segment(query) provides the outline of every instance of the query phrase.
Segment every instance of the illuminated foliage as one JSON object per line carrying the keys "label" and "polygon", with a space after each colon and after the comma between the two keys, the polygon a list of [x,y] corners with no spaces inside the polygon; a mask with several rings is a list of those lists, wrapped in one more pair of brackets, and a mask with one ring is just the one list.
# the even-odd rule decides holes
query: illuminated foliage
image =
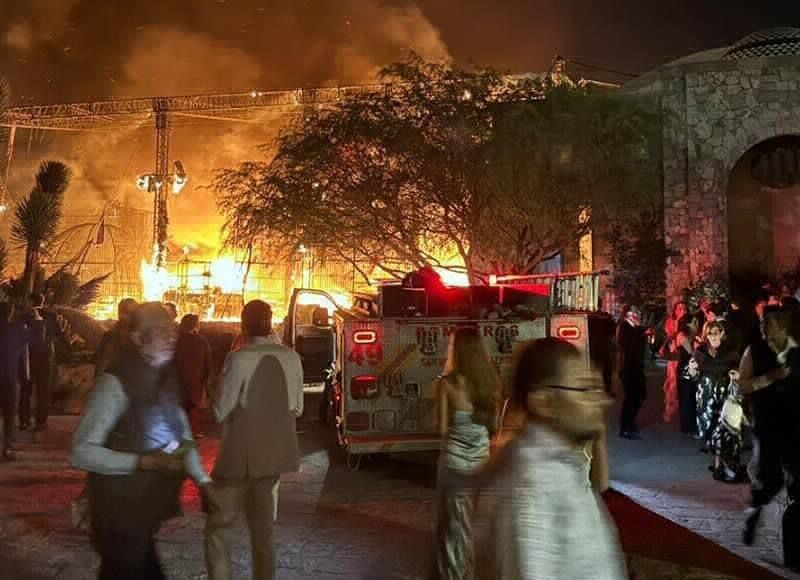
{"label": "illuminated foliage", "polygon": [[330,110],[309,111],[283,132],[274,147],[264,147],[266,161],[250,161],[218,172],[214,183],[220,209],[225,214],[227,242],[240,247],[257,241],[273,252],[293,252],[302,245],[370,269],[376,266],[389,275],[400,276],[408,267],[440,266],[444,247],[455,253],[473,281],[493,272],[530,272],[542,261],[577,241],[591,226],[591,208],[601,201],[636,200],[641,182],[641,166],[652,161],[650,149],[654,116],[631,102],[577,88],[555,87],[542,79],[504,76],[489,70],[464,71],[443,63],[428,63],[414,57],[383,70],[387,90],[382,97],[349,98]]}

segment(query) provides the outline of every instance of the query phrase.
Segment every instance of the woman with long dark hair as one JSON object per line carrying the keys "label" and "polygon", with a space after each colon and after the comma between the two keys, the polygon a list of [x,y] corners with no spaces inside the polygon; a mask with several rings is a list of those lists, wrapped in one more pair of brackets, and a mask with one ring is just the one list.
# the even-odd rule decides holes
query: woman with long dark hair
{"label": "woman with long dark hair", "polygon": [[677,389],[679,425],[682,433],[686,435],[696,437],[697,433],[696,422],[696,383],[695,378],[689,374],[689,366],[694,352],[693,343],[697,328],[691,324],[684,323],[679,328],[674,340],[675,350],[669,353],[669,358],[676,361]]}
{"label": "woman with long dark hair", "polygon": [[439,430],[443,437],[438,470],[436,520],[436,560],[433,578],[451,580],[473,578],[472,518],[474,509],[474,495],[466,481],[489,456],[489,433],[495,425],[500,384],[498,375],[476,330],[462,327],[456,331],[452,338],[444,375],[438,379],[437,394]]}

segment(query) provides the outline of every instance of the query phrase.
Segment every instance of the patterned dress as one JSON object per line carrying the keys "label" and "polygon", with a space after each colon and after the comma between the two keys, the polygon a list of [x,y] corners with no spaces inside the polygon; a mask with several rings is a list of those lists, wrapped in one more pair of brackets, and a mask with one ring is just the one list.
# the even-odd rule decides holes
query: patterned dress
{"label": "patterned dress", "polygon": [[472,413],[467,411],[455,410],[441,452],[439,461],[435,521],[436,562],[430,578],[441,580],[467,580],[473,578],[474,567],[472,521],[474,510],[474,493],[466,480],[489,456],[489,433],[485,426],[474,423]]}
{"label": "patterned dress", "polygon": [[711,438],[711,447],[716,456],[720,458],[723,466],[728,469],[737,477],[742,471],[740,459],[742,444],[742,425],[744,421],[744,415],[742,407],[742,396],[737,384],[731,383],[721,411],[720,419]]}
{"label": "patterned dress", "polygon": [[734,351],[726,349],[724,345],[713,355],[705,345],[697,350],[694,355],[699,367],[699,374],[696,391],[697,419],[697,432],[710,450],[712,446],[712,437],[718,425],[722,408],[728,394],[729,380],[728,372],[736,367],[738,363],[738,356]]}

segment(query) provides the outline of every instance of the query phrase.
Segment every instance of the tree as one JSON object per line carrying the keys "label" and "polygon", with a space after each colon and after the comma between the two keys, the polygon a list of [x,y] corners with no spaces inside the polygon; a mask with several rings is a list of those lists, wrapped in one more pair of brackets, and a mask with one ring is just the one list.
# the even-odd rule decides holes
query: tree
{"label": "tree", "polygon": [[294,251],[301,245],[351,261],[363,271],[376,267],[397,277],[410,267],[441,266],[455,254],[473,281],[493,271],[531,272],[539,262],[576,241],[591,225],[591,209],[605,193],[630,197],[649,143],[652,115],[633,103],[528,78],[504,76],[490,70],[463,71],[445,63],[427,63],[414,56],[383,70],[382,79],[389,87],[382,96],[351,97],[329,110],[309,112],[282,132],[274,148],[263,148],[268,160],[252,161],[218,172],[214,183],[220,208],[226,217],[226,240],[233,245],[268,239],[271,251]]}
{"label": "tree", "polygon": [[448,252],[457,253],[469,269],[472,227],[480,213],[476,189],[479,183],[482,149],[491,135],[494,102],[535,99],[540,93],[538,83],[523,79],[514,82],[491,71],[464,72],[442,63],[425,63],[415,56],[384,69],[381,79],[391,85],[384,95],[349,98],[332,110],[309,112],[281,133],[272,160],[245,163],[236,168],[219,171],[215,183],[220,208],[226,216],[227,241],[238,246],[242,240],[269,239],[272,248],[295,249],[301,244],[365,267],[379,266],[386,274],[399,276],[409,267],[442,265]]}
{"label": "tree", "polygon": [[587,86],[547,85],[542,101],[505,106],[497,121],[494,136],[487,149],[485,178],[491,218],[482,222],[489,230],[483,233],[480,252],[492,271],[532,273],[538,264],[577,244],[582,237],[592,231],[595,214],[636,215],[650,206],[658,189],[659,166],[657,153],[660,122],[658,115],[647,103]]}
{"label": "tree", "polygon": [[625,302],[639,305],[651,311],[660,311],[665,303],[666,282],[665,271],[667,259],[674,254],[666,247],[663,231],[663,208],[659,205],[654,205],[651,209],[619,222],[612,228],[609,247],[609,254],[613,267],[613,285],[619,298]]}
{"label": "tree", "polygon": [[46,255],[49,249],[48,245],[56,235],[59,227],[64,196],[72,177],[72,173],[68,166],[58,161],[43,161],[35,177],[35,184],[31,191],[18,205],[15,210],[15,218],[11,230],[11,239],[25,250],[25,265],[22,277],[24,292],[29,293],[34,290],[34,281],[42,255]]}

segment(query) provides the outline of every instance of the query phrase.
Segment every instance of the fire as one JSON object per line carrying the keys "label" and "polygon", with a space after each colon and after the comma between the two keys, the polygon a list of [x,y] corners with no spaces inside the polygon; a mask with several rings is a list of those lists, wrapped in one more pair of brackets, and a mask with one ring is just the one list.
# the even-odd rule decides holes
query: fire
{"label": "fire", "polygon": [[441,267],[435,267],[434,269],[439,275],[443,283],[448,286],[456,286],[465,287],[470,285],[469,277],[466,272],[460,272],[451,270]]}
{"label": "fire", "polygon": [[232,256],[223,256],[211,262],[209,269],[210,279],[212,287],[219,287],[223,293],[240,293],[245,286],[246,264],[236,262]]}
{"label": "fire", "polygon": [[169,288],[170,282],[170,277],[165,267],[156,267],[156,254],[158,250],[154,248],[154,255],[151,264],[143,259],[141,263],[140,272],[143,290],[142,294],[144,301],[161,301]]}

